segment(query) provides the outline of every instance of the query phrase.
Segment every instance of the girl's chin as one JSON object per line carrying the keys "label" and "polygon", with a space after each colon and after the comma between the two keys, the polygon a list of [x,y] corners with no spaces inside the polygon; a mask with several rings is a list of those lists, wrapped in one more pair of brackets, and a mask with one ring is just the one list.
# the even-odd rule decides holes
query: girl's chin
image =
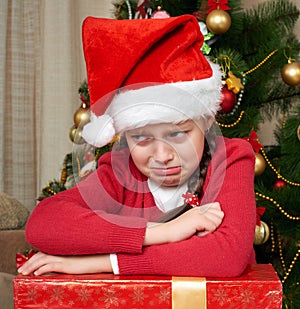
{"label": "girl's chin", "polygon": [[183,183],[183,179],[181,177],[171,176],[166,176],[162,177],[151,177],[151,180],[157,184],[161,187],[171,187],[181,185],[179,184]]}

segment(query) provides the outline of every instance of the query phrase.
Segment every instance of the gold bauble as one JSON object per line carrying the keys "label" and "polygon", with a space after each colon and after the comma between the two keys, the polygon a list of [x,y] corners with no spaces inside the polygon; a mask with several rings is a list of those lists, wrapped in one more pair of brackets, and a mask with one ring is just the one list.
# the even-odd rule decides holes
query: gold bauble
{"label": "gold bauble", "polygon": [[211,32],[215,34],[222,34],[226,32],[230,28],[231,24],[231,18],[229,14],[225,11],[223,10],[217,9],[212,11],[208,14],[208,15],[206,19],[206,25],[207,27],[210,31]]}
{"label": "gold bauble", "polygon": [[255,153],[255,176],[259,176],[264,172],[266,167],[266,163],[264,157],[259,153]]}
{"label": "gold bauble", "polygon": [[260,225],[256,225],[255,232],[255,236],[254,243],[255,245],[259,245],[263,244],[268,240],[270,235],[270,231],[268,226],[265,222],[261,221],[260,220]]}
{"label": "gold bauble", "polygon": [[82,135],[82,130],[80,128],[76,128],[75,125],[73,125],[70,130],[69,135],[70,138],[73,143],[77,144],[81,144],[85,143],[85,140],[83,139],[81,133]]}
{"label": "gold bauble", "polygon": [[291,86],[295,86],[300,85],[300,63],[298,63],[294,61],[289,61],[289,63],[284,66],[281,71],[281,75],[284,82],[289,85]]}
{"label": "gold bauble", "polygon": [[74,114],[74,124],[77,129],[79,126],[82,127],[87,123],[90,121],[90,114],[89,109],[82,105]]}

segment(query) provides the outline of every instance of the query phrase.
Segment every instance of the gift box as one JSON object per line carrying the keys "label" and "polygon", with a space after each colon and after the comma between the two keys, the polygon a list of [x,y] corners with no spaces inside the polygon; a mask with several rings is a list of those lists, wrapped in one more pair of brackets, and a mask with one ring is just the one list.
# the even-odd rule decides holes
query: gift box
{"label": "gift box", "polygon": [[282,303],[282,285],[276,273],[270,264],[256,264],[248,266],[242,276],[234,278],[210,278],[158,276],[118,276],[110,274],[76,275],[54,274],[39,276],[27,276],[19,275],[14,278],[14,297],[15,309],[36,308],[76,308],[80,309],[87,308],[152,309],[209,309],[242,308],[281,309]]}

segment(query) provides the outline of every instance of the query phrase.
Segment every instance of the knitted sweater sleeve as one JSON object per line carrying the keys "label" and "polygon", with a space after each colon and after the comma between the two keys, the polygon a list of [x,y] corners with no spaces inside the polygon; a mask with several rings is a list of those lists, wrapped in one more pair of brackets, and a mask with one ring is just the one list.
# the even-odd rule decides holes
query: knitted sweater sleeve
{"label": "knitted sweater sleeve", "polygon": [[246,141],[237,139],[226,140],[226,154],[216,152],[210,165],[204,189],[209,193],[204,195],[204,202],[218,201],[225,214],[222,224],[216,231],[204,237],[194,236],[184,241],[173,243],[144,247],[143,252],[138,254],[117,254],[120,274],[160,274],[184,276],[220,276],[229,277],[241,275],[247,264],[255,262],[253,245],[256,217],[256,210],[254,190],[254,154],[250,144]]}
{"label": "knitted sweater sleeve", "polygon": [[[97,254],[105,254],[118,252],[135,253],[141,253],[147,222],[140,214],[138,210],[129,210],[127,215],[119,215],[120,211],[123,206],[122,203],[124,199],[123,179],[117,180],[114,174],[124,175],[124,166],[119,166],[120,172],[115,168],[115,174],[111,172],[110,158],[106,155],[103,159],[104,163],[91,175],[71,189],[61,192],[40,202],[35,208],[28,220],[26,227],[26,237],[28,242],[37,249],[43,252],[54,255],[74,255]],[[135,199],[135,194],[129,194],[129,198]],[[128,239],[131,240],[129,244]]]}

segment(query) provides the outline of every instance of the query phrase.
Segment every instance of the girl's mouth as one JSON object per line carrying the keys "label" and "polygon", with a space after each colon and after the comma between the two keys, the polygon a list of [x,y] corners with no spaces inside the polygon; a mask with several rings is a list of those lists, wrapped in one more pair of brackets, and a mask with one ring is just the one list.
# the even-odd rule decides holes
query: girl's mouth
{"label": "girl's mouth", "polygon": [[181,166],[174,166],[176,167],[172,167],[166,168],[167,167],[159,168],[151,168],[151,173],[158,176],[170,176],[178,174],[181,172]]}

